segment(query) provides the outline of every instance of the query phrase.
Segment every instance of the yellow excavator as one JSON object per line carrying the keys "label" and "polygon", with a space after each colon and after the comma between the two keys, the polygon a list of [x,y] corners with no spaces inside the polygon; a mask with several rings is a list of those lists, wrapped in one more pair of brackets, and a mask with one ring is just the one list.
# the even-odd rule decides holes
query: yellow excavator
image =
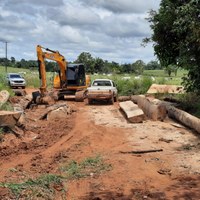
{"label": "yellow excavator", "polygon": [[[68,64],[64,56],[62,55],[57,51],[56,51],[37,45],[36,51],[37,51],[38,64],[39,68],[39,76],[41,84],[40,87],[40,92],[34,92],[33,95],[33,101],[38,102],[36,103],[45,102],[41,100],[48,96],[49,96],[55,100],[64,99],[65,97],[68,98],[73,98],[77,101],[83,101],[85,97],[87,87],[89,86],[90,82],[90,76],[85,74],[85,68],[84,64],[78,63],[80,64]],[[47,82],[46,71],[45,60],[47,59],[52,60],[57,62],[59,69],[58,74],[54,77],[53,88],[54,88],[52,93],[52,90],[51,92],[47,91]]]}

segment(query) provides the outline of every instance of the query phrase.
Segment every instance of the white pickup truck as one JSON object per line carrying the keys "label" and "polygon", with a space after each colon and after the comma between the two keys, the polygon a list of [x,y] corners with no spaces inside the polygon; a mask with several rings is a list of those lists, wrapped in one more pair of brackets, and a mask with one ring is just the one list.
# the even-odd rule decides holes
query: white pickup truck
{"label": "white pickup truck", "polygon": [[117,101],[118,92],[115,84],[112,80],[108,79],[95,79],[92,83],[90,87],[87,88],[87,94],[88,104],[90,104],[94,101],[92,100],[104,100],[111,103],[112,104],[115,102],[113,101]]}

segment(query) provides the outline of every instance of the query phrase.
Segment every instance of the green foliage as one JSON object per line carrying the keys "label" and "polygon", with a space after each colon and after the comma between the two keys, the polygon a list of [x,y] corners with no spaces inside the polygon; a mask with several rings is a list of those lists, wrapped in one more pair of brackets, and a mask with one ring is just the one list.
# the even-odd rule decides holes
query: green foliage
{"label": "green foliage", "polygon": [[144,77],[140,79],[134,79],[134,78],[127,80],[119,79],[115,79],[115,81],[117,85],[118,92],[120,96],[126,95],[130,95],[143,94],[147,92],[148,88],[152,85],[152,81],[150,77]]}
{"label": "green foliage", "polygon": [[[171,77],[167,77],[165,71],[163,70],[146,70],[144,71],[142,76],[140,76],[140,79],[135,79],[136,74],[115,74],[111,76],[104,75],[92,76],[91,79],[93,80],[97,78],[105,78],[112,79],[117,84],[117,88],[120,96],[125,95],[139,94],[143,94],[146,93],[151,84],[155,83],[158,84],[182,85],[181,84],[182,80],[181,78],[188,72],[185,70],[180,70],[180,68],[177,72],[177,76],[176,76],[172,73]],[[128,80],[124,80],[124,76],[125,77],[128,76],[129,78]],[[154,77],[155,81],[152,80],[152,77]]]}
{"label": "green foliage", "polygon": [[82,52],[78,57],[76,61],[74,62],[77,63],[83,63],[86,67],[86,71],[90,73],[94,73],[95,61],[91,54],[88,52]]}
{"label": "green foliage", "polygon": [[136,62],[131,65],[133,65],[134,73],[136,73],[138,75],[144,74],[143,73],[145,67],[145,63],[141,60],[137,60]]}
{"label": "green foliage", "polygon": [[7,102],[3,104],[0,108],[0,110],[9,111],[13,111],[13,108],[11,103]]}
{"label": "green foliage", "polygon": [[200,117],[200,96],[194,93],[184,93],[186,94],[181,94],[176,97],[178,101],[180,101],[179,107],[187,112],[188,112],[198,117]]}
{"label": "green foliage", "polygon": [[[22,76],[25,78],[27,85],[27,87],[31,87],[38,88],[40,87],[40,82],[39,75],[38,71],[31,68],[30,69],[18,68],[13,67],[9,67],[8,69],[8,73],[15,73],[24,72],[26,73]],[[6,79],[6,75],[5,68],[2,66],[0,66],[0,90],[6,89],[5,90],[9,91],[10,95],[13,96],[14,94],[12,90],[8,85]],[[47,72],[47,83],[48,87],[52,87],[53,83],[53,73],[51,72]]]}
{"label": "green foliage", "polygon": [[[0,58],[0,65],[4,66],[8,66],[7,67],[8,72],[12,67],[22,69],[29,69],[33,70],[33,69],[37,70],[38,68],[38,61],[36,60],[29,60],[21,59],[20,61],[16,61],[14,57],[11,57],[10,61],[8,58],[7,60],[4,58]],[[45,61],[46,69],[46,71],[54,71],[55,65],[56,65],[55,62],[49,61]]]}
{"label": "green foliage", "polygon": [[153,70],[162,69],[162,67],[158,61],[151,61],[148,63],[147,64],[145,67],[146,70]]}
{"label": "green foliage", "polygon": [[176,77],[177,74],[178,66],[174,65],[170,64],[172,65],[168,65],[168,66],[164,68],[165,72],[169,75],[167,76],[171,76],[172,73],[174,73]]}
{"label": "green foliage", "polygon": [[3,128],[0,128],[0,142],[2,142],[4,137],[4,132]]}
{"label": "green foliage", "polygon": [[67,174],[67,178],[70,179],[77,179],[89,176],[92,174],[99,174],[104,171],[107,171],[111,169],[111,165],[104,163],[103,159],[98,155],[99,156],[93,157],[86,158],[86,159],[79,163],[75,161],[71,161],[67,166],[64,166],[60,169]]}
{"label": "green foliage", "polygon": [[63,183],[64,178],[61,176],[50,174],[46,174],[48,175],[44,175],[34,180],[32,179],[30,179],[24,182],[20,183],[0,183],[0,187],[9,188],[17,200],[18,199],[37,199],[37,198],[53,200],[54,199],[55,191],[54,187],[56,186],[60,186],[64,189],[62,182]]}
{"label": "green foliage", "polygon": [[2,73],[1,75],[0,73],[0,91],[3,90],[7,90],[9,92],[10,96],[13,96],[14,94],[12,90],[8,85],[6,79],[6,74]]}
{"label": "green foliage", "polygon": [[145,42],[154,41],[154,50],[160,61],[162,66],[167,66],[172,65],[184,68],[188,70],[188,75],[184,77],[184,82],[185,88],[189,91],[196,92],[200,93],[200,29],[200,24],[199,15],[200,11],[199,0],[184,1],[180,0],[173,1],[169,0],[162,0],[160,4],[160,8],[158,12],[151,11],[148,20],[151,24],[151,29],[153,30],[153,34],[151,38],[146,38]]}
{"label": "green foliage", "polygon": [[166,83],[166,79],[163,77],[161,77],[157,79],[157,83],[162,85]]}

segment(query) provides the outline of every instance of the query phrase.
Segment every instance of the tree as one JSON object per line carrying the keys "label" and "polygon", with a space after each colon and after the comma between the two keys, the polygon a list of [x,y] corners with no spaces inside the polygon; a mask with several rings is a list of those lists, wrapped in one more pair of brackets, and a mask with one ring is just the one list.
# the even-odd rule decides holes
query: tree
{"label": "tree", "polygon": [[86,71],[90,73],[94,73],[94,69],[95,61],[94,59],[89,52],[82,52],[78,57],[76,61],[74,62],[83,63],[86,67]]}
{"label": "tree", "polygon": [[11,57],[11,64],[14,68],[16,61],[14,57]]}
{"label": "tree", "polygon": [[159,59],[162,66],[170,66],[168,65],[178,66],[183,68],[188,69],[188,77],[185,77],[184,82],[185,86],[188,91],[200,92],[200,11],[199,0],[161,0],[160,7],[158,12],[151,11],[148,19],[151,24],[150,26],[153,31],[151,38],[144,39],[144,42],[154,41],[154,49],[155,53]]}
{"label": "tree", "polygon": [[20,63],[22,64],[18,66],[21,66],[21,68],[28,68],[27,65],[27,61],[25,59],[21,59]]}
{"label": "tree", "polygon": [[126,63],[122,65],[122,73],[132,73],[133,71],[132,70],[132,66],[133,65],[129,64]]}
{"label": "tree", "polygon": [[132,64],[134,72],[139,75],[141,75],[143,72],[145,67],[145,63],[141,60],[137,60],[136,62]]}
{"label": "tree", "polygon": [[99,72],[103,72],[104,68],[104,61],[100,58],[96,58],[95,61],[94,66],[94,70],[96,73]]}
{"label": "tree", "polygon": [[151,70],[162,69],[162,68],[159,62],[157,61],[151,61],[148,63],[147,64],[145,67],[146,70]]}

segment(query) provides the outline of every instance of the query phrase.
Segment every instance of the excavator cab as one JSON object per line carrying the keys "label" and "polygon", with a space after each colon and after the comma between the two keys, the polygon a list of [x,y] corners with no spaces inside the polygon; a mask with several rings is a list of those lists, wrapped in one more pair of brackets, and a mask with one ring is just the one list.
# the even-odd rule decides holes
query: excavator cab
{"label": "excavator cab", "polygon": [[[66,75],[67,79],[66,85],[69,87],[72,86],[77,87],[81,86],[85,86],[86,84],[86,83],[85,66],[82,64],[68,64],[67,67]],[[59,70],[57,74],[54,78],[54,88],[59,88],[61,87],[60,80],[60,72]]]}
{"label": "excavator cab", "polygon": [[67,73],[67,81],[68,86],[84,86],[86,82],[85,73],[85,68],[83,64],[68,64]]}

